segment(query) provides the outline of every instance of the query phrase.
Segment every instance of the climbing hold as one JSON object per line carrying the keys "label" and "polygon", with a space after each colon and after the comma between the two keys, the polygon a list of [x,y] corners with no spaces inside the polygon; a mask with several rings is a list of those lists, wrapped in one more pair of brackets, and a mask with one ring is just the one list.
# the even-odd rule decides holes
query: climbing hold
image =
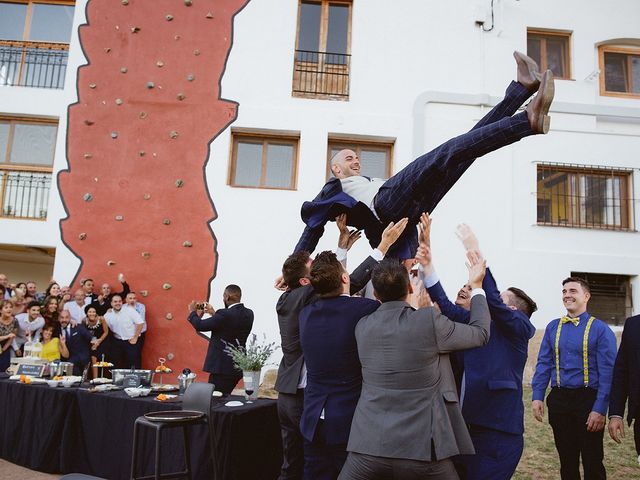
{"label": "climbing hold", "polygon": [[144,251],[141,254],[141,256],[146,260],[148,260],[149,259],[151,255],[150,252]]}
{"label": "climbing hold", "polygon": [[147,193],[145,193],[143,197],[145,201],[146,200],[149,200],[151,197],[151,195]]}
{"label": "climbing hold", "polygon": [[184,184],[184,181],[181,179],[177,179],[175,182],[175,184],[177,188],[181,188]]}
{"label": "climbing hold", "polygon": [[124,74],[125,72],[126,74],[128,70],[127,67],[121,67],[120,70],[120,72]]}
{"label": "climbing hold", "polygon": [[208,19],[212,19],[213,17],[212,11],[211,13],[210,11],[206,14],[206,18]]}
{"label": "climbing hold", "polygon": [[90,85],[89,83],[89,88],[94,89],[95,89],[97,85],[95,83],[91,83]]}
{"label": "climbing hold", "polygon": [[171,131],[170,134],[169,134],[172,139],[174,139],[178,137],[178,132],[176,131]]}
{"label": "climbing hold", "polygon": [[118,133],[116,131],[112,131],[114,132],[111,132],[111,138],[114,139],[118,138]]}
{"label": "climbing hold", "polygon": [[164,66],[164,62],[162,60],[159,60],[156,62],[156,66],[160,68]]}
{"label": "climbing hold", "polygon": [[182,245],[184,246],[182,247],[192,247],[192,242],[188,241],[184,241]]}
{"label": "climbing hold", "polygon": [[192,81],[196,78],[195,77],[193,74],[189,74],[188,76],[187,74],[187,80],[191,82]]}
{"label": "climbing hold", "polygon": [[119,98],[118,97],[115,101],[115,102],[117,105],[121,105],[123,104],[123,100]]}
{"label": "climbing hold", "polygon": [[110,261],[107,261],[107,265],[110,266],[112,266],[116,264],[116,262],[112,260],[108,260]]}
{"label": "climbing hold", "polygon": [[109,53],[111,52],[111,48],[109,47],[105,47],[107,48],[104,48],[105,53]]}
{"label": "climbing hold", "polygon": [[143,297],[147,297],[148,295],[148,291],[146,290],[141,290],[140,293]]}
{"label": "climbing hold", "polygon": [[141,157],[145,156],[145,151],[142,150],[138,152],[138,155]]}
{"label": "climbing hold", "polygon": [[121,0],[122,5],[126,6],[127,5],[129,4],[129,0]]}
{"label": "climbing hold", "polygon": [[117,215],[116,217],[115,215],[115,220],[118,221],[123,221],[124,219],[125,218],[121,215]]}
{"label": "climbing hold", "polygon": [[163,224],[166,225],[170,225],[171,222],[170,219],[166,218],[164,219],[163,220]]}
{"label": "climbing hold", "polygon": [[181,36],[179,35],[175,35],[174,38],[175,41],[180,40]]}
{"label": "climbing hold", "polygon": [[167,283],[164,283],[162,287],[164,290],[168,290],[172,288],[171,284]]}
{"label": "climbing hold", "polygon": [[95,123],[91,120],[87,120],[89,119],[85,120],[84,119],[84,123],[88,126],[90,126],[94,124]]}
{"label": "climbing hold", "polygon": [[184,100],[187,97],[182,93],[178,93],[177,98],[180,101]]}
{"label": "climbing hold", "polygon": [[89,193],[85,193],[83,196],[84,201],[89,202],[93,199],[93,196]]}
{"label": "climbing hold", "polygon": [[87,238],[87,234],[85,233],[80,233],[79,236],[79,240],[81,240],[81,241],[86,239]]}
{"label": "climbing hold", "polygon": [[147,117],[147,113],[143,111],[142,110],[139,114],[139,118],[141,119],[145,119]]}
{"label": "climbing hold", "polygon": [[84,156],[85,159],[90,159],[92,158],[92,154],[88,153],[85,153]]}
{"label": "climbing hold", "polygon": [[187,6],[191,6],[192,4],[192,0],[184,0],[184,4]]}
{"label": "climbing hold", "polygon": [[148,89],[151,89],[155,87],[155,86],[154,82],[150,81],[148,81],[146,85],[147,90]]}
{"label": "climbing hold", "polygon": [[193,53],[195,56],[199,56],[201,52],[200,51],[199,49],[195,49],[193,52]]}
{"label": "climbing hold", "polygon": [[172,320],[173,318],[173,317],[172,313],[167,313],[166,315],[166,319],[168,320]]}
{"label": "climbing hold", "polygon": [[138,33],[141,29],[138,27],[132,27],[131,30],[131,32],[135,34],[136,33]]}
{"label": "climbing hold", "polygon": [[166,14],[166,19],[167,21],[171,21],[173,20],[173,16],[169,14],[167,16]]}

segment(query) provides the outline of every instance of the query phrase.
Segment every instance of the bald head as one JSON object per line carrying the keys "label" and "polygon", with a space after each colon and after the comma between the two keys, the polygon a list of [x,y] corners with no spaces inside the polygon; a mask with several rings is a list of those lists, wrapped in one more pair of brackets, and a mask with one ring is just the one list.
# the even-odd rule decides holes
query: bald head
{"label": "bald head", "polygon": [[336,153],[331,160],[331,170],[334,176],[339,179],[347,178],[353,176],[359,176],[361,167],[359,158],[353,150],[345,149]]}

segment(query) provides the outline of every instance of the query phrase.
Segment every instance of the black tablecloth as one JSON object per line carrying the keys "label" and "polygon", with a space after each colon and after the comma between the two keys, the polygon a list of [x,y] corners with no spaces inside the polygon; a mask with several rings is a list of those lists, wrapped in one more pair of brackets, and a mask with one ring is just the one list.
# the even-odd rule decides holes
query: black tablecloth
{"label": "black tablecloth", "polygon": [[[90,393],[84,389],[51,388],[45,385],[25,385],[12,381],[0,380],[0,458],[39,471],[55,473],[81,472],[109,479],[129,479],[130,471],[134,420],[139,416],[151,411],[181,409],[181,403],[161,403],[151,398],[129,398],[124,392]],[[240,397],[228,397],[214,403],[210,417],[216,440],[218,478],[227,480],[269,480],[277,478],[281,461],[280,432],[275,401],[262,399],[237,407],[226,407],[223,403]],[[189,427],[191,450],[191,465],[196,479],[212,478],[207,429],[204,425]],[[177,428],[163,432],[162,472],[176,471],[184,468],[181,429]],[[152,473],[153,439],[150,429],[143,429],[139,465],[145,466],[145,473]]]}

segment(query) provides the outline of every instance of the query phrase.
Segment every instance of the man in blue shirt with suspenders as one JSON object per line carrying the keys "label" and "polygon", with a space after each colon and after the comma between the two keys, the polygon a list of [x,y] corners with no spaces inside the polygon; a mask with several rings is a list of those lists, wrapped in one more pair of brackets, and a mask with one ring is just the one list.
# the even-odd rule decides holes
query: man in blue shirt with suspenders
{"label": "man in blue shirt with suspenders", "polygon": [[547,397],[547,404],[549,411],[549,422],[553,430],[555,443],[560,459],[562,480],[580,480],[579,465],[581,456],[585,480],[606,479],[606,473],[603,463],[603,436],[616,352],[616,339],[610,328],[602,321],[587,313],[587,304],[590,297],[589,284],[581,278],[569,277],[563,281],[563,302],[568,314],[552,321],[547,325],[540,349],[535,373],[532,382],[532,407],[535,420],[542,421],[544,413],[544,397],[547,386],[551,383],[551,391]]}

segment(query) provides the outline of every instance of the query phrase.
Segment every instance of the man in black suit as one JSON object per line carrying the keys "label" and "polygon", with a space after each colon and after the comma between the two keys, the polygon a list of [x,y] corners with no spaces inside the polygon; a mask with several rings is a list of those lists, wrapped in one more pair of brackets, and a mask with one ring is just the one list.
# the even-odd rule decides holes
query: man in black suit
{"label": "man in black suit", "polygon": [[[203,368],[206,372],[210,373],[209,382],[215,385],[217,390],[226,395],[230,394],[234,387],[242,377],[242,372],[234,367],[231,357],[224,350],[228,344],[246,346],[246,341],[253,325],[254,315],[252,310],[246,308],[241,302],[242,293],[240,287],[232,284],[226,287],[223,294],[224,309],[216,310],[209,304],[197,304],[194,300],[189,306],[190,313],[188,319],[197,332],[210,331],[211,335],[207,354]],[[205,308],[210,317],[203,319]]]}
{"label": "man in black suit", "polygon": [[623,420],[625,405],[628,401],[627,423],[630,427],[634,419],[634,437],[637,455],[640,463],[640,403],[640,351],[637,347],[640,343],[640,314],[627,319],[625,323],[620,346],[614,368],[612,385],[610,394],[608,431],[612,439],[619,444],[624,436],[624,424]]}
{"label": "man in black suit", "polygon": [[84,369],[90,361],[91,353],[91,341],[93,337],[83,324],[79,324],[75,326],[70,326],[71,316],[69,310],[62,310],[59,315],[59,319],[61,330],[60,341],[66,345],[69,355],[65,360],[74,364],[73,371],[74,375],[81,375]]}
{"label": "man in black suit", "polygon": [[[278,402],[278,414],[281,427],[283,450],[283,461],[279,480],[301,480],[303,476],[303,440],[299,426],[302,412],[306,382],[306,370],[300,342],[300,334],[298,318],[300,310],[315,299],[314,291],[309,280],[309,274],[312,262],[309,253],[301,251],[290,255],[284,263],[282,270],[283,280],[288,287],[278,300],[276,307],[280,331],[283,356],[279,367],[275,390],[279,391]],[[390,247],[402,233],[407,223],[406,220],[389,226],[383,233],[381,242],[377,248],[350,276],[350,293],[353,294],[363,288],[368,283],[373,269],[384,256]],[[348,250],[354,242],[354,232],[350,232],[346,224],[346,214],[335,221],[340,229],[338,249]]]}

